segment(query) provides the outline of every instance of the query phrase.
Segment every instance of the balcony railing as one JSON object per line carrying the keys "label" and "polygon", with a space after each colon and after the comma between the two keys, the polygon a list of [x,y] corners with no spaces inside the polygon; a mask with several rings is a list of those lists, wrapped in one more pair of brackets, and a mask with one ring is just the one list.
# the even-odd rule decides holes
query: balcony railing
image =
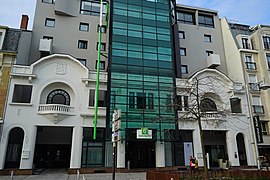
{"label": "balcony railing", "polygon": [[226,115],[222,113],[214,111],[215,112],[202,112],[201,115],[202,119],[209,120],[222,120],[226,118]]}
{"label": "balcony railing", "polygon": [[41,114],[56,114],[69,115],[73,115],[74,111],[74,107],[66,106],[68,105],[54,104],[41,104],[43,105],[39,105],[38,109],[38,113]]}
{"label": "balcony railing", "polygon": [[261,105],[252,105],[253,109],[253,112],[256,113],[260,114],[264,114],[264,107]]}
{"label": "balcony railing", "polygon": [[257,83],[249,83],[249,89],[252,91],[260,91],[259,84]]}
{"label": "balcony railing", "polygon": [[246,64],[246,68],[250,70],[256,70],[257,69],[256,64],[255,62],[245,62]]}

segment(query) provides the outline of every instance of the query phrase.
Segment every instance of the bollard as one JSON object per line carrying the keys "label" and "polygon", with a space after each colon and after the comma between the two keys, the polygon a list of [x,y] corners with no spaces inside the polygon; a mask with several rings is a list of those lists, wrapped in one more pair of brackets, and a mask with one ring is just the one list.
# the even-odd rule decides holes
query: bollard
{"label": "bollard", "polygon": [[13,178],[14,171],[12,170],[11,172],[10,179],[14,179]]}
{"label": "bollard", "polygon": [[80,172],[81,171],[77,170],[77,176],[76,180],[79,180],[80,176]]}

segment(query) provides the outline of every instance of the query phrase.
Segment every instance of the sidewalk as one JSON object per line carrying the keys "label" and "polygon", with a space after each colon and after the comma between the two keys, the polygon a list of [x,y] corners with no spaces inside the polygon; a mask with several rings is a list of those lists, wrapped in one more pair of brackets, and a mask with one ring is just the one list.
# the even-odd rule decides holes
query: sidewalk
{"label": "sidewalk", "polygon": [[[62,170],[50,170],[48,169],[38,175],[22,175],[18,176],[14,175],[12,179],[17,180],[65,180],[77,180],[77,176],[76,174],[68,175],[66,171]],[[115,180],[146,180],[146,172],[137,172],[135,173],[116,173]],[[80,174],[79,179],[80,180],[112,180],[112,174],[110,173],[97,173],[95,174]],[[0,180],[11,180],[11,176],[0,176]]]}

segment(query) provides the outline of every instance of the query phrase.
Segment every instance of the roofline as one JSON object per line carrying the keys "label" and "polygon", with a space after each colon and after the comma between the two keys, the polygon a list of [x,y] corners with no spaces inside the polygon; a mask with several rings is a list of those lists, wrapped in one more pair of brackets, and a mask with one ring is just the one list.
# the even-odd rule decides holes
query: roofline
{"label": "roofline", "polygon": [[183,8],[195,10],[206,11],[204,12],[214,13],[216,16],[218,13],[218,11],[204,8],[193,6],[186,5],[180,4],[176,4],[176,7],[179,8]]}

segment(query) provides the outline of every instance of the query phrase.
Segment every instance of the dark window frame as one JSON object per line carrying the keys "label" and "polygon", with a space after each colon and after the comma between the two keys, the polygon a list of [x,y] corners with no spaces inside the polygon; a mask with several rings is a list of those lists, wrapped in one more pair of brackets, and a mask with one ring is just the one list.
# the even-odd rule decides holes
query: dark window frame
{"label": "dark window frame", "polygon": [[56,0],[42,0],[42,3],[54,4],[54,1]]}
{"label": "dark window frame", "polygon": [[[101,41],[100,51],[106,51],[106,43],[102,42]],[[96,45],[96,50],[98,50],[98,43],[99,45],[98,41]]]}
{"label": "dark window frame", "polygon": [[214,53],[214,52],[210,50],[206,50],[207,57],[208,56],[209,56]]}
{"label": "dark window frame", "polygon": [[[100,61],[100,70],[105,70],[105,61]],[[98,60],[96,60],[95,69],[97,69],[97,66]]]}
{"label": "dark window frame", "polygon": [[[180,11],[178,12],[177,13],[177,20],[178,22],[186,24],[190,24],[195,25],[195,12],[190,12]],[[182,17],[184,17],[180,19],[181,16],[178,14],[182,14]],[[191,16],[191,20],[190,18]]]}
{"label": "dark window frame", "polygon": [[[179,35],[179,39],[186,39],[185,32],[186,31],[179,31]],[[182,34],[182,38],[180,35],[180,34]]]}
{"label": "dark window frame", "polygon": [[212,41],[212,36],[208,34],[204,34],[204,42],[211,43]]}
{"label": "dark window frame", "polygon": [[88,41],[84,40],[78,40],[78,49],[87,49],[88,45]]}
{"label": "dark window frame", "polygon": [[[55,19],[51,18],[46,18],[45,21],[45,26],[47,27],[54,28],[55,26]],[[54,24],[49,24],[52,23]]]}
{"label": "dark window frame", "polygon": [[108,28],[104,25],[100,26],[99,24],[97,27],[97,31],[98,33],[101,26],[101,31],[102,33],[106,33],[107,29]]}
{"label": "dark window frame", "polygon": [[[103,90],[99,90],[98,101],[98,107],[106,107],[107,93],[107,91]],[[95,89],[90,89],[89,92],[89,98],[88,105],[89,107],[93,107],[95,103]],[[103,93],[103,97],[102,95]]]}
{"label": "dark window frame", "polygon": [[[87,15],[99,16],[100,14],[100,1],[96,0],[81,0],[80,9],[80,14]],[[107,15],[106,14],[106,5],[103,4],[103,16]],[[87,8],[88,6],[89,8],[89,9]],[[107,1],[102,1],[105,2]]]}
{"label": "dark window frame", "polygon": [[234,113],[242,113],[241,100],[240,98],[230,98],[231,112]]}
{"label": "dark window frame", "polygon": [[269,50],[270,48],[270,36],[263,36],[263,40],[264,48],[265,49]]}
{"label": "dark window frame", "polygon": [[32,96],[33,86],[31,85],[15,84],[14,86],[12,98],[12,103],[21,103],[30,104],[32,99]]}
{"label": "dark window frame", "polygon": [[[181,65],[181,74],[188,74],[188,65]],[[182,71],[185,70],[184,72]]]}
{"label": "dark window frame", "polygon": [[85,66],[86,66],[87,60],[88,59],[82,58],[78,58],[76,59],[80,61],[80,63],[81,63]]}
{"label": "dark window frame", "polygon": [[[180,51],[179,49],[180,53],[180,56],[187,56],[186,48],[180,47]],[[181,51],[181,49],[183,53],[184,52],[182,55]]]}
{"label": "dark window frame", "polygon": [[[199,26],[214,28],[215,27],[214,24],[214,16],[209,15],[199,14],[198,17],[198,22]],[[211,22],[208,21],[211,20]]]}
{"label": "dark window frame", "polygon": [[270,54],[267,53],[266,56],[266,61],[268,66],[268,70],[270,70]]}
{"label": "dark window frame", "polygon": [[89,24],[90,23],[86,23],[80,22],[79,27],[79,31],[85,32],[89,32],[90,27]]}

